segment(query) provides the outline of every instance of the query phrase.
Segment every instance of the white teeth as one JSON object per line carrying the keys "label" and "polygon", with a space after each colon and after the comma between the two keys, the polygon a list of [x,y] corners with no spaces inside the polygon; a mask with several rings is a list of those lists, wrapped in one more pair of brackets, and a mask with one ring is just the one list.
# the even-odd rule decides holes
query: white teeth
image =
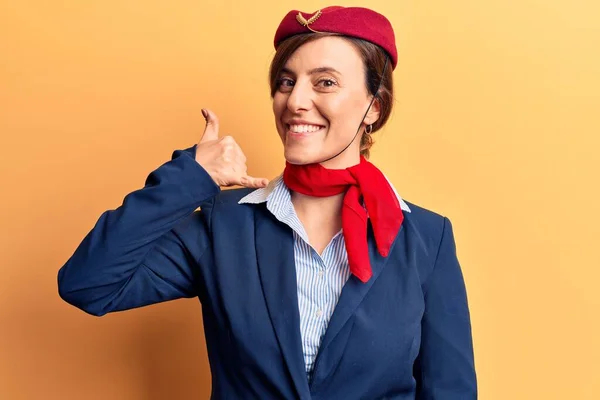
{"label": "white teeth", "polygon": [[290,129],[292,132],[299,133],[308,133],[317,131],[322,128],[320,126],[312,125],[290,125]]}

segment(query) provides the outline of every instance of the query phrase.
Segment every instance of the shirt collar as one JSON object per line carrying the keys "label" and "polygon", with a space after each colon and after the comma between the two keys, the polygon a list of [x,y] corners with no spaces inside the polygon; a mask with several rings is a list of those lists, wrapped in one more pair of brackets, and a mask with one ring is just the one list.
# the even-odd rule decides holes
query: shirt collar
{"label": "shirt collar", "polygon": [[[258,204],[269,201],[273,193],[280,192],[284,190],[289,192],[289,190],[283,181],[283,175],[279,175],[269,183],[267,187],[257,189],[253,191],[239,200],[238,204]],[[400,196],[390,181],[388,180],[389,183],[400,204],[402,211],[410,213],[411,211],[409,207],[406,203]]]}

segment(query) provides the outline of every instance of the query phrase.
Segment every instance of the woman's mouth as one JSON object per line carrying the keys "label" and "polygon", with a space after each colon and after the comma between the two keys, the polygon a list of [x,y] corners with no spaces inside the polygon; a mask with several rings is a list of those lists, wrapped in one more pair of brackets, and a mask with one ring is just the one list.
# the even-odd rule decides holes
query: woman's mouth
{"label": "woman's mouth", "polygon": [[319,125],[301,124],[286,124],[287,132],[287,136],[298,137],[305,137],[320,131],[325,127]]}

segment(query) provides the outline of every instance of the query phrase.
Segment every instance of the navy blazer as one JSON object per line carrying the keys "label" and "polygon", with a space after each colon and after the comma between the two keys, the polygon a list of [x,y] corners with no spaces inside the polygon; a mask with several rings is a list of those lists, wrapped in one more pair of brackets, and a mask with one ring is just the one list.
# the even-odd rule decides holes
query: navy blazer
{"label": "navy blazer", "polygon": [[67,302],[94,316],[180,298],[198,297],[202,306],[205,333],[212,378],[212,399],[407,399],[466,400],[478,398],[469,312],[464,281],[456,254],[452,228],[448,219],[410,203],[411,213],[407,213],[389,256],[385,258],[377,253],[371,228],[368,233],[373,276],[366,284],[351,276],[344,287],[319,349],[311,381],[307,381],[301,344],[292,230],[273,216],[264,205],[238,204],[239,199],[249,193],[248,189],[221,190],[195,160],[195,147],[174,152],[173,158],[150,174],[144,187],[127,195],[119,208],[105,212],[58,274],[59,295]]}

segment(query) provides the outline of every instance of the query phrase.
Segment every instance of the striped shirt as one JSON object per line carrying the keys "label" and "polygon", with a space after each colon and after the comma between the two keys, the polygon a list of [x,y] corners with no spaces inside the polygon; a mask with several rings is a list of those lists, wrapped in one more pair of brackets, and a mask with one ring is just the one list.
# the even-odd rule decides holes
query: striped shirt
{"label": "striped shirt", "polygon": [[[334,236],[321,255],[310,245],[307,234],[295,211],[291,199],[291,193],[280,175],[265,188],[257,189],[241,199],[239,204],[257,204],[265,202],[268,210],[280,221],[289,226],[293,231],[298,299],[302,345],[307,376],[310,377],[321,340],[324,335],[343,287],[350,275],[347,254],[343,234],[341,230]],[[404,212],[410,212],[409,207],[393,189]]]}

